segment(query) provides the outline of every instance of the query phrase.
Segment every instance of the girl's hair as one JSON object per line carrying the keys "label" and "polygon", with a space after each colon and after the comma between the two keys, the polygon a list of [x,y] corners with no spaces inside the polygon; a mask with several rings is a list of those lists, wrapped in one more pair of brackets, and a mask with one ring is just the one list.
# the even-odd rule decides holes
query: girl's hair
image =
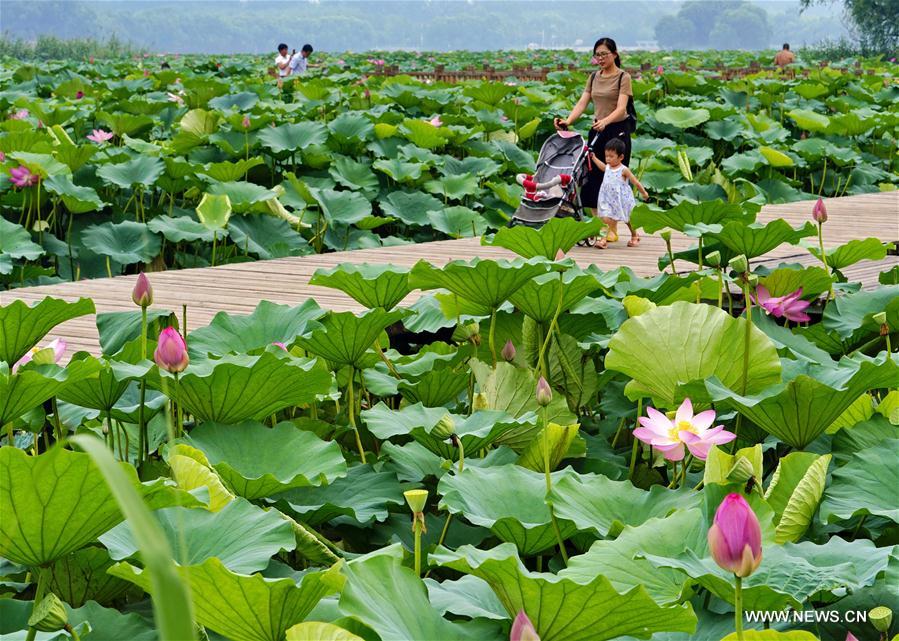
{"label": "girl's hair", "polygon": [[617,52],[617,45],[613,39],[606,37],[601,37],[593,44],[593,52],[595,53],[597,47],[604,44],[614,56],[616,66],[620,68],[621,66],[621,59]]}
{"label": "girl's hair", "polygon": [[604,147],[605,151],[611,151],[615,152],[618,156],[624,156],[626,151],[625,145],[623,141],[617,138],[613,138],[608,141]]}

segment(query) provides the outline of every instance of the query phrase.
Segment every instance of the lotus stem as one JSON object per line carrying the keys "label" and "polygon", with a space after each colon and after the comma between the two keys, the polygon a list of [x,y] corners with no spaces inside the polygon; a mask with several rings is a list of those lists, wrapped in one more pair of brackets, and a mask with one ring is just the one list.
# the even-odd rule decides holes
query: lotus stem
{"label": "lotus stem", "polygon": [[818,239],[821,258],[825,270],[831,278],[830,286],[828,296],[826,300],[829,300],[834,297],[834,293],[832,277],[828,264],[823,239],[823,223],[818,221]]}
{"label": "lotus stem", "polygon": [[398,372],[393,364],[390,360],[386,355],[377,340],[374,345],[376,351],[379,357],[385,364],[390,372],[397,378],[402,378]]}
{"label": "lotus stem", "polygon": [[105,262],[107,274],[110,279],[112,277],[111,266],[110,257],[106,255],[105,260]]}
{"label": "lotus stem", "polygon": [[488,337],[492,360],[492,365],[495,370],[497,364],[497,358],[495,346],[495,337],[496,315],[497,310],[495,306],[491,311],[491,322]]}
{"label": "lotus stem", "polygon": [[545,352],[548,346],[550,338],[552,334],[552,327],[556,324],[562,308],[564,290],[563,273],[559,272],[559,297],[556,310],[551,320],[538,356],[537,371],[542,374],[548,382],[550,378],[549,371],[545,361]]}
{"label": "lotus stem", "polygon": [[723,292],[724,288],[723,275],[723,270],[719,269],[716,269],[718,276],[718,305],[719,309],[723,309]]}
{"label": "lotus stem", "polygon": [[[633,437],[633,443],[628,479],[632,480],[634,474],[639,445],[639,440]],[[642,413],[642,397],[637,402],[637,419],[635,427],[639,425],[639,418]]]}
{"label": "lotus stem", "polygon": [[[45,595],[48,579],[48,572],[41,567],[37,566],[34,571],[37,576],[37,582],[34,600],[33,603],[32,614],[33,616],[35,610],[43,599]],[[27,632],[26,641],[34,641],[37,631],[36,627],[29,627]]]}
{"label": "lotus stem", "polygon": [[[138,415],[139,436],[137,461],[138,465],[142,464],[144,460],[148,459],[148,435],[145,417],[146,381],[145,375],[140,382],[140,393]],[[147,341],[148,321],[147,306],[143,305],[141,307],[142,314],[141,327],[141,360],[147,359]]]}
{"label": "lotus stem", "polygon": [[734,603],[735,607],[735,629],[738,641],[744,641],[742,615],[742,578],[735,575],[735,599]]}
{"label": "lotus stem", "polygon": [[863,514],[860,519],[859,522],[853,531],[851,541],[855,541],[857,537],[861,530],[861,529],[865,522],[867,514]]}
{"label": "lotus stem", "polygon": [[703,237],[699,235],[698,242],[698,269],[700,272],[703,268]]}
{"label": "lotus stem", "polygon": [[827,164],[828,160],[826,156],[824,158],[824,162],[821,181],[819,188],[818,195],[821,196],[823,192],[826,177],[827,173]]}
{"label": "lotus stem", "polygon": [[212,257],[212,266],[214,267],[216,264],[216,260],[217,238],[217,234],[214,230],[213,234]]}
{"label": "lotus stem", "polygon": [[459,451],[459,466],[458,470],[460,474],[464,470],[464,447],[461,439],[458,435],[454,434],[451,437],[452,443],[456,446]]}
{"label": "lotus stem", "polygon": [[415,512],[413,515],[413,523],[412,527],[414,535],[414,566],[416,577],[421,577],[421,533],[425,530],[424,513],[422,512]]}
{"label": "lotus stem", "polygon": [[175,402],[177,413],[177,421],[175,433],[179,437],[183,435],[183,409],[181,404],[177,398],[179,391],[179,374],[174,372],[175,388],[175,395],[176,397]]}
{"label": "lotus stem", "polygon": [[622,417],[619,422],[618,427],[612,441],[611,446],[614,449],[621,432],[626,422],[626,417]]}
{"label": "lotus stem", "polygon": [[550,459],[549,449],[550,445],[549,443],[548,422],[546,416],[546,409],[545,406],[540,408],[541,420],[543,425],[544,465],[546,488],[547,495],[551,490]]}
{"label": "lotus stem", "polygon": [[[61,442],[64,436],[58,408],[57,398],[55,395],[51,400],[54,417],[54,435],[57,442]],[[890,340],[888,336],[886,340]]]}
{"label": "lotus stem", "polygon": [[355,375],[355,366],[350,366],[350,378],[347,390],[347,410],[349,421],[353,430],[358,451],[359,451],[361,461],[364,465],[366,461],[365,452],[362,443],[358,428],[356,424],[355,415],[354,381]]}
{"label": "lotus stem", "polygon": [[444,542],[452,519],[453,514],[448,512],[441,534],[438,540],[437,547],[441,546]]}

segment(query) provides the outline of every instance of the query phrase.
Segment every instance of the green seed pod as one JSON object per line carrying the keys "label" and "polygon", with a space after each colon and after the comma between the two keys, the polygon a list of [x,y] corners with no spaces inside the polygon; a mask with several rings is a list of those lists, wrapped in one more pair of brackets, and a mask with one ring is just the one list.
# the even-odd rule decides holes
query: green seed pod
{"label": "green seed pod", "polygon": [[455,432],[455,423],[449,412],[441,418],[431,431],[431,435],[441,440],[444,440],[451,437]]}
{"label": "green seed pod", "polygon": [[720,267],[721,263],[721,255],[719,251],[713,251],[705,256],[706,263],[710,266],[715,268]]}
{"label": "green seed pod", "polygon": [[892,621],[892,611],[888,608],[884,606],[878,606],[869,611],[868,617],[875,629],[882,633],[886,633],[890,628]]}
{"label": "green seed pod", "polygon": [[39,631],[46,632],[56,632],[65,628],[68,622],[66,609],[62,601],[55,594],[50,593],[37,605],[28,621],[28,625]]}
{"label": "green seed pod", "polygon": [[403,493],[409,508],[414,513],[418,513],[423,512],[428,496],[428,491],[419,489],[417,490],[409,490]]}
{"label": "green seed pod", "polygon": [[736,272],[741,274],[745,273],[749,271],[749,266],[747,257],[744,255],[740,255],[730,260],[728,264],[731,269]]}

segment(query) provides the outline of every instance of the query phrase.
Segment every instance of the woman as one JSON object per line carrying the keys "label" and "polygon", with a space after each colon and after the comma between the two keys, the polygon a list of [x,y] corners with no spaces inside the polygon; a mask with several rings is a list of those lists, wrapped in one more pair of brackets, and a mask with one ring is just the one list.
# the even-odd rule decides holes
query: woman
{"label": "woman", "polygon": [[[629,166],[631,151],[631,141],[627,110],[628,100],[633,94],[630,74],[620,69],[620,59],[615,41],[606,37],[598,39],[594,45],[592,62],[600,67],[589,76],[583,93],[567,118],[554,118],[554,124],[557,130],[569,128],[581,116],[592,100],[594,111],[593,122],[588,141],[595,153],[601,155],[608,141],[616,137],[624,143],[625,150],[623,164]],[[595,208],[604,174],[595,164],[591,163],[586,182],[581,192],[581,202],[589,209]],[[609,238],[608,242],[614,242],[618,238]]]}

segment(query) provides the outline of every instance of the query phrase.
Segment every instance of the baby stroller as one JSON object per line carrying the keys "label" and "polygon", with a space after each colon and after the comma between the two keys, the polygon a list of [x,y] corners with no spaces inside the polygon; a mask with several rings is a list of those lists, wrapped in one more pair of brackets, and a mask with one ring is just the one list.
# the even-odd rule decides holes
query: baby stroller
{"label": "baby stroller", "polygon": [[[534,174],[517,174],[516,181],[524,187],[525,193],[508,226],[525,225],[538,228],[554,217],[572,217],[578,220],[583,219],[583,208],[580,198],[580,189],[586,180],[589,149],[581,134],[569,131],[558,131],[545,141],[539,154]],[[596,239],[591,239],[582,244],[594,244]]]}

